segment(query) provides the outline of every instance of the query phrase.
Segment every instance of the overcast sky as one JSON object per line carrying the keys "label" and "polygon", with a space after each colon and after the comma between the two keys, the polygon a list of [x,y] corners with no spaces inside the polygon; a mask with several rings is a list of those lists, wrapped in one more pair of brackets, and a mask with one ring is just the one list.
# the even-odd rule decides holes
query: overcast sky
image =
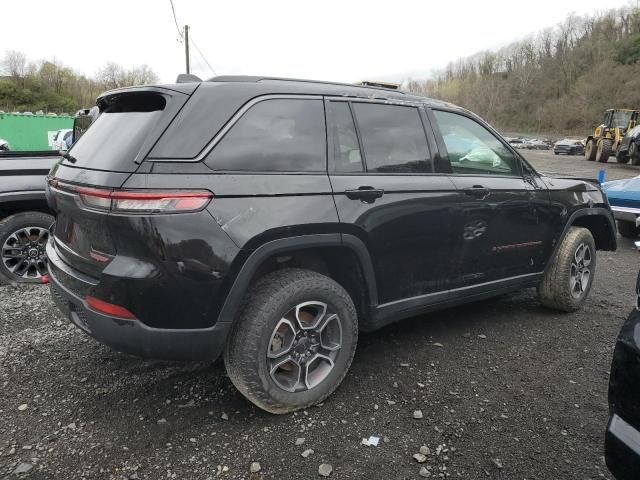
{"label": "overcast sky", "polygon": [[[442,68],[448,62],[484,49],[496,48],[564,20],[569,13],[585,14],[630,4],[628,0],[514,0],[402,1],[390,2],[335,0],[309,1],[173,0],[179,25],[189,24],[195,43],[217,74],[245,74],[282,76],[351,82],[366,79],[400,80],[425,77],[434,69]],[[172,14],[169,0],[64,0],[57,2],[41,0],[1,0],[0,51],[17,50],[25,52],[30,59],[55,58],[77,71],[92,75],[109,60],[128,67],[146,63],[158,74],[163,82],[170,82],[185,69],[184,52]],[[192,70],[206,79],[214,74],[200,57],[196,49],[192,48]]]}

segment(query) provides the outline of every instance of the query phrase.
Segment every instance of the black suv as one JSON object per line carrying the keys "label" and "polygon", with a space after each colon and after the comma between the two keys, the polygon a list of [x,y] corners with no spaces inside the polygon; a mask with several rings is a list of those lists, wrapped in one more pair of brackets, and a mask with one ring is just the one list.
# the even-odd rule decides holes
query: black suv
{"label": "black suv", "polygon": [[374,330],[402,318],[535,285],[544,305],[569,312],[582,305],[593,282],[597,249],[616,250],[616,232],[610,209],[597,182],[550,178],[540,175],[490,127],[470,112],[450,104],[385,89],[340,84],[258,77],[215,77],[210,81],[130,88],[107,92],[97,100],[101,113],[96,122],[51,171],[48,180],[48,201],[57,218],[47,248],[52,293],[59,307],[79,328],[115,349],[149,357],[181,359],[214,359],[223,352],[227,371],[235,386],[257,406],[277,414],[321,402],[341,383],[352,361],[359,331]]}

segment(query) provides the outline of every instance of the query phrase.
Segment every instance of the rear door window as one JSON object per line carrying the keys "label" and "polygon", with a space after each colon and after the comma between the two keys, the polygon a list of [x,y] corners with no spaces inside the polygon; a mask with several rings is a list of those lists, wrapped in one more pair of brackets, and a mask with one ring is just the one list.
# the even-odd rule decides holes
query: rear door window
{"label": "rear door window", "polygon": [[167,100],[160,94],[129,94],[119,98],[102,112],[93,124],[69,151],[71,159],[65,158],[64,163],[72,166],[120,172],[134,172],[137,168],[136,159],[144,143],[162,116]]}
{"label": "rear door window", "polygon": [[204,161],[213,170],[268,172],[274,171],[287,172],[326,172],[326,139],[323,102],[319,99],[287,99],[265,99],[247,110],[217,144]]}
{"label": "rear door window", "polygon": [[417,107],[369,103],[361,103],[353,102],[353,107],[363,146],[366,166],[368,172],[386,173],[432,173],[432,166],[424,127]]}
{"label": "rear door window", "polygon": [[433,110],[435,116],[447,150],[453,173],[458,174],[479,175],[477,174],[492,175],[520,176],[519,164],[516,158],[508,148],[486,128],[476,121],[463,115],[450,112]]}
{"label": "rear door window", "polygon": [[331,131],[333,154],[332,171],[346,173],[363,172],[364,170],[358,138],[349,103],[332,101],[328,103],[327,120]]}

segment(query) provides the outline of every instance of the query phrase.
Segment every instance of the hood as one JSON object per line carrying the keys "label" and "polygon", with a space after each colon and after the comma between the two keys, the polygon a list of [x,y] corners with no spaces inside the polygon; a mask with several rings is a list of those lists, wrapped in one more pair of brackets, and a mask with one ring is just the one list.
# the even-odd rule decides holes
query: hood
{"label": "hood", "polygon": [[601,186],[597,179],[593,179],[569,176],[560,173],[540,172],[542,181],[552,190],[561,190],[583,192],[591,191],[592,192],[596,192],[601,191]]}
{"label": "hood", "polygon": [[609,198],[620,198],[622,197],[626,199],[640,200],[640,176],[638,176],[633,178],[611,181],[603,183],[602,186],[605,192]]}

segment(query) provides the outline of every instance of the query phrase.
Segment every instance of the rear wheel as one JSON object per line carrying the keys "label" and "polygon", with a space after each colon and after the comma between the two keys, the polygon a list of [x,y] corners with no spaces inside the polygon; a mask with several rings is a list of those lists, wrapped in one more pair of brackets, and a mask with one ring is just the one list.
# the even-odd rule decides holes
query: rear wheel
{"label": "rear wheel", "polygon": [[597,146],[595,160],[600,163],[607,163],[610,156],[611,152],[612,141],[608,139],[603,138],[598,141]]}
{"label": "rear wheel", "polygon": [[637,238],[638,234],[640,233],[634,222],[619,220],[617,221],[618,227],[618,231],[622,237],[634,239]]}
{"label": "rear wheel", "polygon": [[41,283],[42,277],[47,271],[47,261],[45,249],[48,238],[49,230],[54,218],[47,214],[39,212],[23,212],[8,217],[0,222],[0,283]]}
{"label": "rear wheel", "polygon": [[569,312],[577,310],[585,301],[592,285],[596,264],[596,252],[594,239],[588,229],[577,227],[572,227],[563,239],[546,270],[542,281],[538,289],[539,298],[542,304],[553,309]]}
{"label": "rear wheel", "polygon": [[620,149],[618,149],[615,154],[615,156],[617,163],[624,164],[628,163],[631,157],[627,154],[629,153],[624,153],[620,152]]}
{"label": "rear wheel", "polygon": [[587,141],[584,154],[585,154],[585,159],[588,161],[594,161],[596,156],[596,151],[595,140],[592,138]]}
{"label": "rear wheel", "polygon": [[256,283],[247,294],[225,349],[224,360],[229,377],[238,390],[255,405],[269,412],[280,414],[307,407],[321,402],[337,388],[347,373],[355,352],[358,330],[355,307],[348,293],[332,279],[312,271],[297,269],[283,269],[267,275]]}
{"label": "rear wheel", "polygon": [[629,156],[633,165],[640,165],[640,153],[638,149],[636,141],[632,141],[629,145]]}

